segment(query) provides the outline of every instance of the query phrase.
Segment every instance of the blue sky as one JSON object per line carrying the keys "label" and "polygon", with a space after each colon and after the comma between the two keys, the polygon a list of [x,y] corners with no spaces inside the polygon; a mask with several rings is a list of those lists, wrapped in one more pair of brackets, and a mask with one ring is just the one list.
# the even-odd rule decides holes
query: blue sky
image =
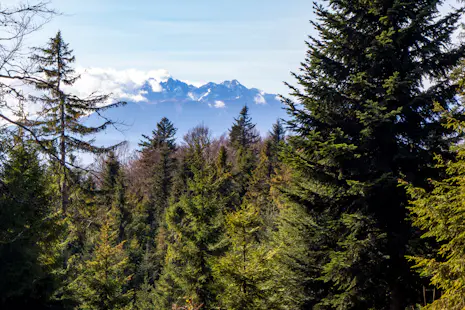
{"label": "blue sky", "polygon": [[308,20],[312,18],[312,3],[308,0],[279,1],[275,0],[238,0],[234,1],[192,0],[133,0],[53,0],[51,5],[64,14],[56,18],[29,41],[34,44],[40,44],[55,33],[57,29],[61,29],[64,37],[75,51],[78,64],[85,67],[100,67],[118,69],[138,69],[143,70],[166,69],[176,78],[195,82],[220,81],[228,79],[237,79],[246,86],[259,88],[272,93],[285,93],[287,89],[282,82],[292,80],[289,73],[297,70],[305,55],[305,39],[312,30]]}
{"label": "blue sky", "polygon": [[[79,86],[81,91],[97,90],[118,95],[129,89],[136,91],[149,76],[159,79],[167,75],[161,69],[167,70],[174,78],[196,83],[217,82],[236,79],[246,86],[258,88],[270,93],[286,95],[288,90],[282,82],[294,82],[289,72],[299,70],[300,62],[304,60],[306,50],[305,41],[314,31],[308,20],[314,19],[312,0],[239,0],[233,1],[211,0],[51,0],[51,6],[63,13],[28,39],[27,45],[41,46],[60,29],[77,57],[77,66],[83,68],[97,68],[100,73],[84,80]],[[109,133],[104,136],[107,141],[127,139],[133,142],[143,133],[149,133],[162,116],[171,115],[179,131],[180,136],[192,127],[193,122],[216,126],[212,119],[216,119],[218,124],[214,129],[216,136],[227,131],[241,107],[237,106],[228,106],[222,111],[200,113],[196,116],[176,110],[174,106],[157,105],[140,127],[134,126],[124,135]],[[281,113],[270,108],[257,111],[256,119],[263,135]],[[127,110],[121,110],[118,118],[134,123],[144,118],[136,114],[128,121]],[[447,0],[444,11],[451,5],[457,0]],[[5,5],[20,0],[2,0]]]}

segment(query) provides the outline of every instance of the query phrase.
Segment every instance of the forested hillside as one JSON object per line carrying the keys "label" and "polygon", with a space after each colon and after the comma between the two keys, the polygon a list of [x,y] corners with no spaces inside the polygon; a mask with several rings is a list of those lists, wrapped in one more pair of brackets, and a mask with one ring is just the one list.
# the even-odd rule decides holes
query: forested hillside
{"label": "forested hillside", "polygon": [[[0,20],[5,30],[0,46],[0,117],[2,121],[0,151],[0,309],[198,309],[325,309],[352,310],[465,309],[465,162],[464,137],[465,50],[460,25],[465,8],[443,10],[441,0],[330,0],[315,4],[316,19],[311,22],[319,35],[307,39],[308,53],[288,84],[291,95],[281,97],[289,119],[277,121],[268,132],[259,132],[246,104],[231,124],[225,124],[228,134],[215,138],[206,123],[200,123],[180,139],[176,139],[177,124],[160,114],[153,118],[153,131],[141,136],[137,151],[125,153],[124,142],[103,146],[96,143],[94,136],[120,124],[106,117],[104,111],[126,105],[109,94],[95,93],[83,98],[71,90],[80,77],[75,71],[75,55],[60,31],[47,42],[24,53],[25,38],[56,14],[46,2],[1,8]],[[85,153],[95,156],[94,164],[82,166],[80,156]],[[100,120],[91,126],[83,122],[89,115]],[[24,87],[35,90],[29,94],[23,91]]]}

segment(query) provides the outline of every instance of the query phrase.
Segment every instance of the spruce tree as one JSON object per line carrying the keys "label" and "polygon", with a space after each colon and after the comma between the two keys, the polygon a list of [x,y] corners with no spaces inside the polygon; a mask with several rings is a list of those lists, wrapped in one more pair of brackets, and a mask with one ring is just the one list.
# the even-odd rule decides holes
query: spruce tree
{"label": "spruce tree", "polygon": [[272,139],[268,139],[264,143],[260,152],[257,166],[253,171],[248,189],[245,197],[247,202],[251,203],[258,208],[260,215],[266,226],[269,229],[273,228],[276,217],[278,214],[277,206],[271,197],[271,187],[272,179],[276,173],[276,170],[279,166],[276,158],[277,154],[277,148],[280,144],[276,145]]}
{"label": "spruce tree", "polygon": [[37,78],[30,79],[30,83],[44,94],[37,96],[29,96],[32,101],[38,103],[42,106],[37,119],[24,122],[26,126],[32,128],[36,136],[35,140],[48,155],[59,163],[61,205],[65,213],[69,202],[69,182],[68,169],[72,164],[73,152],[78,151],[96,154],[105,153],[117,146],[102,147],[95,145],[93,138],[84,138],[93,135],[115,124],[115,122],[106,118],[99,126],[89,126],[82,123],[81,118],[93,113],[99,114],[108,109],[119,106],[124,103],[107,104],[111,96],[107,94],[99,95],[92,95],[83,99],[68,91],[68,87],[72,86],[79,78],[72,67],[75,60],[73,52],[63,40],[61,32],[58,32],[55,37],[51,38],[46,46],[42,48],[36,48],[32,59],[37,65]]}
{"label": "spruce tree", "polygon": [[[299,87],[291,87],[293,99],[285,99],[290,118],[288,125],[293,132],[282,158],[293,169],[292,188],[285,190],[289,206],[282,211],[289,219],[280,224],[278,244],[288,244],[282,258],[289,282],[296,284],[294,296],[301,296],[300,300],[290,299],[291,307],[330,309],[386,309],[399,310],[416,303],[420,296],[422,284],[411,270],[405,256],[415,250],[411,245],[416,234],[407,220],[407,197],[404,189],[398,186],[398,179],[403,177],[417,186],[424,186],[427,178],[435,174],[432,167],[434,153],[445,154],[456,137],[449,130],[442,127],[438,112],[433,107],[435,103],[447,111],[456,101],[456,84],[448,80],[448,75],[464,55],[464,44],[451,45],[451,35],[457,27],[462,12],[454,10],[442,17],[438,11],[441,1],[434,0],[420,1],[343,1],[329,0],[327,6],[315,4],[315,12],[319,22],[312,23],[318,32],[318,38],[310,38],[308,53],[300,74],[295,74]],[[294,236],[295,247],[284,239]]]}
{"label": "spruce tree", "polygon": [[157,129],[153,131],[153,137],[142,136],[147,140],[140,143],[143,148],[142,153],[146,152],[145,156],[155,156],[155,162],[150,167],[146,167],[152,171],[152,178],[150,183],[152,188],[149,195],[148,218],[152,236],[155,235],[157,228],[161,224],[164,212],[167,208],[173,176],[175,168],[175,164],[174,154],[176,150],[175,135],[177,130],[171,122],[165,116],[157,125]]}
{"label": "spruce tree", "polygon": [[240,112],[239,117],[235,118],[235,122],[230,130],[229,135],[230,142],[233,147],[237,149],[242,148],[247,149],[259,140],[259,135],[255,128],[256,125],[252,123],[252,120],[249,114],[249,109],[246,104]]}
{"label": "spruce tree", "polygon": [[227,179],[227,175],[218,174],[214,166],[204,157],[209,145],[202,134],[202,129],[199,136],[195,136],[190,149],[189,168],[193,175],[187,182],[187,191],[175,202],[169,206],[166,215],[168,245],[163,274],[157,284],[157,289],[159,293],[160,308],[169,308],[173,305],[182,306],[187,298],[194,303],[203,305],[202,309],[214,309],[217,289],[212,270],[213,262],[222,251],[221,238],[223,227],[223,218],[222,213],[225,208],[228,197],[222,196],[219,190]]}
{"label": "spruce tree", "polygon": [[152,131],[152,137],[146,136],[148,135],[143,135],[143,140],[139,144],[143,149],[158,148],[165,146],[172,150],[176,149],[175,137],[177,130],[168,118],[163,117],[157,125],[156,129]]}
{"label": "spruce tree", "polygon": [[284,128],[282,120],[278,119],[272,126],[272,130],[269,132],[270,148],[270,155],[271,159],[275,164],[278,163],[278,155],[280,151],[280,149],[285,142],[286,132],[285,128]]}
{"label": "spruce tree", "polygon": [[441,246],[430,253],[418,253],[409,259],[415,262],[415,268],[421,275],[431,279],[431,283],[437,290],[437,294],[428,293],[425,297],[425,301],[429,303],[424,309],[447,309],[454,310],[465,309],[465,272],[463,268],[464,254],[463,255],[464,233],[463,223],[465,218],[465,210],[463,202],[465,180],[463,172],[465,165],[465,151],[462,144],[459,149],[457,159],[448,161],[438,158],[438,170],[447,167],[448,176],[444,179],[431,181],[434,189],[430,192],[422,188],[409,187],[409,192],[413,199],[411,208],[414,225],[424,230],[423,238],[431,238]]}
{"label": "spruce tree", "polygon": [[242,109],[238,118],[236,118],[234,123],[229,132],[229,143],[235,152],[234,165],[234,178],[237,188],[237,192],[241,201],[244,196],[248,187],[251,175],[256,165],[256,156],[254,148],[255,144],[259,141],[259,135],[251,118],[248,111],[249,111],[248,107],[245,105]]}
{"label": "spruce tree", "polygon": [[159,277],[162,257],[164,256],[162,245],[158,246],[156,242],[158,235],[163,233],[164,226],[164,215],[169,203],[177,163],[174,155],[177,149],[175,138],[177,130],[168,118],[164,117],[157,124],[156,129],[152,131],[152,137],[143,135],[144,140],[139,145],[142,147],[141,152],[141,160],[144,168],[147,172],[147,193],[145,200],[144,208],[146,212],[145,221],[146,227],[143,239],[139,241],[143,246],[142,257],[139,258],[141,262],[139,266],[140,270],[136,273],[141,276],[136,277],[139,286],[146,282],[152,285]]}

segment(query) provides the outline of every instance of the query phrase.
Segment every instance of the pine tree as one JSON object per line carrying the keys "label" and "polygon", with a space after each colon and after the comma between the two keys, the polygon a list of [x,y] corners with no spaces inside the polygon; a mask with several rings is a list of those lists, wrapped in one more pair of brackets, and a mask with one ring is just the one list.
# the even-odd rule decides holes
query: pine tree
{"label": "pine tree", "polygon": [[79,79],[71,65],[75,60],[72,51],[62,38],[60,31],[48,43],[45,48],[36,48],[32,60],[38,64],[37,73],[45,78],[35,78],[30,81],[36,89],[41,91],[44,95],[36,96],[30,96],[32,101],[42,105],[38,120],[30,120],[24,123],[34,129],[36,140],[44,151],[60,164],[60,189],[62,209],[65,213],[69,202],[69,177],[67,173],[68,169],[72,164],[72,153],[76,151],[89,152],[94,154],[105,153],[116,146],[104,147],[96,146],[92,138],[85,140],[84,137],[98,133],[115,124],[115,122],[105,118],[102,124],[94,127],[82,124],[81,118],[93,113],[99,113],[111,108],[119,106],[124,103],[105,104],[110,99],[110,95],[92,95],[86,98],[80,98],[67,91],[67,87],[71,86]]}
{"label": "pine tree", "polygon": [[62,233],[59,219],[54,210],[45,172],[41,167],[36,151],[23,140],[24,137],[15,137],[16,145],[8,152],[8,159],[1,171],[2,188],[0,194],[0,271],[2,275],[0,282],[0,308],[4,309],[35,308],[44,308],[53,304],[52,297],[60,285],[60,250],[59,239]]}
{"label": "pine tree", "polygon": [[71,283],[70,288],[79,303],[79,309],[97,309],[101,310],[128,309],[133,292],[124,289],[130,280],[130,276],[126,274],[128,262],[128,258],[126,253],[123,248],[124,242],[118,243],[118,231],[116,221],[113,215],[109,212],[102,226],[97,240],[95,244],[95,248],[90,258],[84,261],[79,265],[78,270],[79,275],[75,281]]}
{"label": "pine tree", "polygon": [[[404,257],[416,249],[410,246],[415,237],[415,231],[405,219],[407,214],[407,197],[404,189],[399,187],[397,180],[403,177],[417,186],[424,186],[427,178],[437,173],[431,169],[434,154],[445,154],[456,137],[451,131],[442,127],[439,115],[433,108],[435,102],[447,111],[454,104],[457,85],[448,79],[448,74],[464,55],[464,45],[450,45],[452,34],[456,29],[462,11],[455,11],[440,17],[438,10],[441,1],[370,1],[358,0],[354,1],[328,1],[329,7],[314,5],[318,21],[314,25],[318,32],[318,38],[311,38],[308,44],[309,50],[300,74],[295,76],[300,87],[290,87],[295,101],[287,98],[288,112],[291,118],[288,124],[293,136],[288,139],[290,146],[284,151],[283,159],[293,170],[293,186],[286,191],[289,207],[283,210],[290,219],[281,221],[278,244],[286,244],[285,236],[296,238],[295,247],[290,243],[282,257],[288,263],[280,269],[287,270],[289,281],[298,285],[294,292],[301,300],[290,300],[292,307],[330,309],[404,309],[418,301],[422,286]],[[422,84],[428,77],[430,84]]]}

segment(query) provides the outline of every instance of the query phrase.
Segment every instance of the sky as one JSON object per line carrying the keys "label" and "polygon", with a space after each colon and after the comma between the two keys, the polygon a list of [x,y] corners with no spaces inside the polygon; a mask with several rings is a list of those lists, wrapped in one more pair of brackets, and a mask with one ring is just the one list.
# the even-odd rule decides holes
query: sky
{"label": "sky", "polygon": [[[127,97],[127,93],[137,96],[143,83],[152,78],[158,81],[166,80],[170,76],[198,86],[210,82],[220,83],[225,80],[237,79],[248,88],[258,88],[268,93],[287,95],[288,89],[283,82],[295,83],[290,72],[298,72],[307,50],[305,43],[309,35],[317,35],[309,21],[315,19],[312,0],[238,0],[232,1],[214,0],[50,0],[50,6],[62,13],[28,38],[25,46],[42,46],[60,30],[64,39],[74,51],[78,71],[83,77],[76,86],[78,94],[83,96],[95,90],[116,95],[123,99],[135,99]],[[173,107],[159,105],[152,114],[153,121],[149,121],[137,132],[130,132],[134,136],[150,132],[156,121],[165,115],[174,115],[180,135],[190,129],[192,115],[177,110]],[[227,131],[241,107],[225,107],[215,112],[220,123],[215,130],[220,134]],[[257,124],[265,128],[278,117],[275,110],[260,110],[258,117],[268,117],[268,122]],[[205,113],[196,116],[195,121],[211,125],[210,114]],[[109,140],[132,139],[127,135],[106,134],[105,138]],[[446,12],[458,0],[446,0],[442,11]],[[14,4],[25,0],[2,0],[2,5]],[[140,117],[136,115],[129,123],[137,122]],[[128,118],[125,109],[120,117]],[[27,0],[32,4],[40,0]]]}
{"label": "sky", "polygon": [[248,87],[256,87],[270,93],[287,93],[287,88],[283,85],[284,81],[292,81],[290,71],[297,71],[306,51],[305,40],[312,30],[309,20],[313,17],[311,0],[292,0],[284,1],[270,0],[236,1],[188,0],[52,0],[51,6],[63,13],[30,38],[28,44],[41,45],[59,29],[75,53],[78,66],[105,68],[116,70],[134,69],[144,71],[165,69],[175,78],[196,83],[237,79]]}

